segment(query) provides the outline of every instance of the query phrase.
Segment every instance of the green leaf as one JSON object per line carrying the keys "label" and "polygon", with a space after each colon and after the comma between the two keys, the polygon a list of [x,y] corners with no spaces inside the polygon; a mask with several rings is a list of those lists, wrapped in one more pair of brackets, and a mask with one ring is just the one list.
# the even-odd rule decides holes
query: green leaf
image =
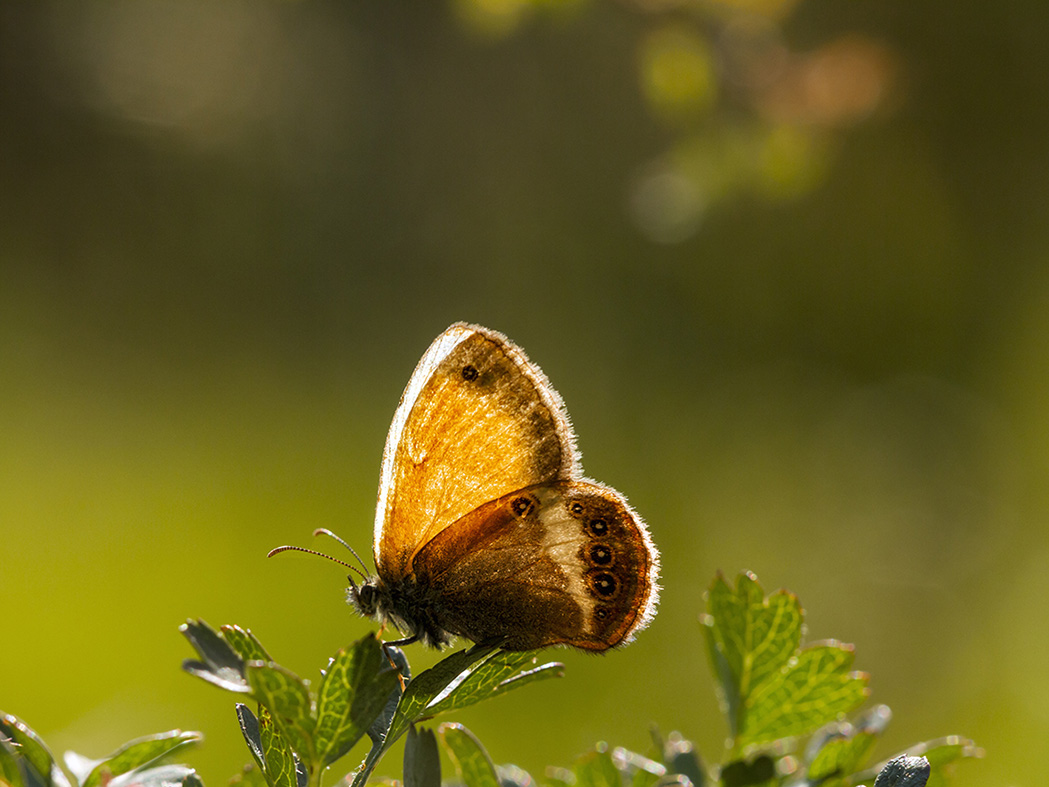
{"label": "green leaf", "polygon": [[439,662],[431,668],[421,673],[408,684],[398,706],[384,741],[384,747],[387,748],[404,734],[412,723],[429,717],[427,710],[431,703],[456,683],[465,679],[467,670],[479,662],[490,657],[495,650],[495,646],[475,646],[469,649],[457,652]]}
{"label": "green leaf", "polygon": [[854,647],[833,641],[811,645],[802,650],[787,669],[760,684],[752,694],[745,699],[744,725],[737,736],[737,746],[745,746],[808,733],[861,705],[868,695],[867,674],[849,671],[854,658]]}
{"label": "green leaf", "polygon": [[297,764],[290,744],[274,721],[269,710],[264,706],[260,706],[258,719],[259,737],[264,775],[268,783],[273,787],[298,787]]}
{"label": "green leaf", "polygon": [[183,662],[182,667],[184,671],[226,690],[239,693],[249,693],[251,689],[246,678],[244,661],[228,643],[202,620],[190,621],[181,626],[180,630],[200,656],[200,661],[188,659]]}
{"label": "green leaf", "polygon": [[719,573],[707,595],[707,613],[702,620],[707,639],[708,649],[733,737],[737,737],[746,726],[747,698],[757,687],[774,676],[786,665],[800,644],[803,616],[799,602],[793,594],[782,590],[766,598],[754,574],[744,573],[738,577],[734,591]]}
{"label": "green leaf", "polygon": [[629,781],[630,787],[651,787],[662,780],[667,774],[667,769],[663,764],[637,753],[617,746],[612,753],[613,762],[617,768]]}
{"label": "green leaf", "polygon": [[549,662],[535,668],[524,670],[525,665],[533,665],[537,663],[536,651],[522,652],[499,651],[476,667],[444,697],[426,708],[426,715],[430,717],[464,708],[491,697],[503,694],[538,680],[564,676],[564,666],[558,662]]}
{"label": "green leaf", "polygon": [[902,757],[925,757],[931,767],[930,786],[944,784],[944,774],[952,764],[961,759],[982,757],[985,753],[972,740],[958,736],[948,736],[921,743],[911,747],[899,755],[860,773],[850,780],[851,784],[869,783],[873,778],[887,767],[889,763]]}
{"label": "green leaf", "polygon": [[381,758],[394,742],[407,731],[411,724],[422,718],[428,703],[444,691],[472,665],[487,657],[495,650],[495,646],[475,647],[457,652],[444,659],[409,682],[391,718],[390,723],[381,740],[376,741],[363,762],[354,775],[351,787],[362,787]]}
{"label": "green leaf", "polygon": [[[21,757],[18,748],[9,738],[0,736],[0,781],[11,787],[28,787],[26,778],[23,774],[24,761]],[[31,780],[31,787],[45,787],[42,779]]]}
{"label": "green leaf", "polygon": [[372,635],[357,642],[349,649],[339,650],[329,663],[318,692],[315,741],[321,765],[326,766],[340,758],[354,746],[381,712],[398,683],[398,673],[389,669],[382,671],[387,664],[380,642]]}
{"label": "green leaf", "polygon": [[408,732],[403,759],[403,779],[404,787],[441,787],[441,776],[440,759],[434,732],[430,729],[418,729],[413,726]]}
{"label": "green leaf", "polygon": [[499,651],[497,645],[476,646],[454,653],[414,678],[408,683],[381,743],[376,743],[356,772],[353,781],[353,787],[362,787],[375,765],[392,744],[402,736],[412,724],[440,713],[462,708],[537,680],[561,674],[562,666],[558,664],[547,664],[537,669],[521,671],[520,667],[527,662],[534,661],[534,653]]}
{"label": "green leaf", "polygon": [[180,748],[199,742],[204,737],[198,732],[174,730],[169,732],[148,736],[131,741],[125,744],[93,768],[81,787],[97,787],[103,783],[107,783],[113,778],[139,769],[170,755]]}
{"label": "green leaf", "polygon": [[911,756],[925,756],[934,770],[963,758],[978,758],[983,756],[984,752],[972,740],[958,736],[948,736],[923,743],[909,749],[906,753]]}
{"label": "green leaf", "polygon": [[708,779],[705,767],[693,743],[685,738],[679,733],[671,732],[665,740],[658,733],[654,731],[655,742],[661,753],[662,760],[669,774],[675,774],[687,777],[693,787],[705,787]]}
{"label": "green leaf", "polygon": [[922,757],[900,756],[887,763],[874,782],[874,787],[925,787],[929,779],[931,770],[929,761]]}
{"label": "green leaf", "polygon": [[105,761],[102,759],[94,759],[88,758],[73,751],[67,750],[63,755],[63,760],[68,771],[73,775],[74,779],[77,784],[82,784],[95,767]]}
{"label": "green leaf", "polygon": [[128,774],[120,779],[114,779],[111,783],[112,787],[165,787],[204,787],[202,782],[195,770],[187,766],[181,765],[169,764]]}
{"label": "green leaf", "polygon": [[247,678],[254,697],[271,712],[273,719],[299,758],[311,773],[315,771],[319,763],[313,737],[316,721],[314,715],[313,702],[307,683],[289,670],[275,663],[251,661],[245,665]]}
{"label": "green leaf", "polygon": [[518,766],[510,764],[496,766],[496,771],[501,787],[536,787],[536,780],[526,771]]}
{"label": "green leaf", "polygon": [[12,742],[6,745],[0,755],[1,771],[12,787],[20,783],[25,787],[49,787],[59,781],[65,786],[66,779],[56,764],[54,757],[40,736],[22,720],[12,714],[0,714],[0,733]]}
{"label": "green leaf", "polygon": [[770,756],[762,754],[749,761],[737,760],[722,767],[720,774],[720,787],[764,787],[775,783],[775,763]]}
{"label": "green leaf", "polygon": [[806,771],[806,777],[811,781],[818,781],[828,784],[831,778],[843,778],[857,771],[865,762],[877,740],[877,736],[871,733],[861,732],[849,737],[840,737],[827,740],[819,750]]}
{"label": "green leaf", "polygon": [[236,711],[240,728],[259,772],[264,774],[267,768],[262,744],[259,720],[244,703],[237,703]]}
{"label": "green leaf", "polygon": [[273,661],[256,637],[249,630],[233,625],[224,625],[220,627],[221,637],[244,662],[255,660],[260,661]]}
{"label": "green leaf", "polygon": [[575,787],[575,775],[570,769],[559,767],[547,767],[544,782],[549,787]]}
{"label": "green leaf", "polygon": [[486,750],[472,733],[460,724],[454,723],[442,723],[438,729],[444,748],[463,783],[468,787],[500,787],[501,783],[494,765]]}
{"label": "green leaf", "polygon": [[576,787],[623,787],[623,779],[604,743],[599,745],[595,750],[579,758],[574,765],[573,769]]}
{"label": "green leaf", "polygon": [[385,706],[369,728],[367,734],[374,744],[381,745],[386,736],[399,704],[403,687],[410,682],[412,675],[410,665],[402,649],[388,644],[383,644],[383,651],[385,656],[383,670],[389,670],[400,676],[397,687],[388,694]]}

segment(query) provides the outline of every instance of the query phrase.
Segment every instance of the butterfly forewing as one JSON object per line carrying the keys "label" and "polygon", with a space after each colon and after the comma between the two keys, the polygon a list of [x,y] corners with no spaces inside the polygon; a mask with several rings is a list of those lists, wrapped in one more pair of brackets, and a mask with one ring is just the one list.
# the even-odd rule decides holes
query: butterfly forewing
{"label": "butterfly forewing", "polygon": [[395,584],[411,572],[413,555],[452,524],[491,501],[530,486],[575,478],[578,474],[573,437],[559,396],[523,352],[500,334],[475,326],[456,324],[439,337],[422,358],[406,389],[387,438],[376,523],[375,558],[381,579]]}

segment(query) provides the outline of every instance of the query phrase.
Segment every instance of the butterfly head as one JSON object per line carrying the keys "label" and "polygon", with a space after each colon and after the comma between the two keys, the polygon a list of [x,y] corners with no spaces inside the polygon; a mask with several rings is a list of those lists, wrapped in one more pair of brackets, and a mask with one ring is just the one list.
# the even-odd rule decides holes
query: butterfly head
{"label": "butterfly head", "polygon": [[379,604],[381,592],[379,586],[379,580],[374,577],[367,579],[359,585],[355,581],[352,575],[348,575],[349,588],[347,590],[347,600],[359,615],[369,618],[376,618],[379,611]]}

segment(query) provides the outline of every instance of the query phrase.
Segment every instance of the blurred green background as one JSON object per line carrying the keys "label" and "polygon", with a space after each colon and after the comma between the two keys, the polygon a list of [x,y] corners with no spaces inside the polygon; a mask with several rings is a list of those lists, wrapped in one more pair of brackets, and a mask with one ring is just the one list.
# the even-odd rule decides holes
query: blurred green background
{"label": "blurred green background", "polygon": [[[477,321],[510,335],[545,370],[572,413],[588,474],[620,488],[647,520],[664,557],[662,612],[631,648],[601,658],[560,651],[568,676],[460,714],[500,762],[565,765],[599,739],[644,749],[650,723],[684,732],[716,761],[726,733],[712,693],[697,616],[714,571],[754,570],[768,589],[790,587],[807,607],[809,637],[852,641],[874,697],[895,711],[880,757],[920,739],[963,732],[987,747],[987,760],[961,765],[956,785],[1042,783],[1044,771],[1034,754],[1049,736],[1049,265],[1049,5],[1033,0],[985,4],[752,0],[458,0],[454,2],[4,2],[0,14],[0,553],[5,637],[0,652],[0,708],[21,715],[56,747],[100,756],[131,736],[177,727],[203,730],[208,740],[190,759],[217,786],[247,761],[229,697],[179,672],[190,651],[176,627],[189,616],[250,627],[285,665],[311,677],[333,651],[371,629],[343,604],[343,571],[305,558],[264,559],[268,549],[330,526],[367,554],[384,435],[404,384],[428,343],[453,320]],[[437,658],[415,646],[409,654],[417,670]]]}

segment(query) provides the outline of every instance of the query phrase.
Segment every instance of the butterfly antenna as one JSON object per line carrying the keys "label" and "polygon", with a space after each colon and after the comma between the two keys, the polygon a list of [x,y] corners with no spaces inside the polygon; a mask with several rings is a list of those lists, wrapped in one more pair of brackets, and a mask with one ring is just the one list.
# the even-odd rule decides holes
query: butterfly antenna
{"label": "butterfly antenna", "polygon": [[328,559],[364,576],[358,568],[344,561],[322,552],[302,547],[289,545],[285,545],[271,550],[266,557],[271,557],[277,554],[287,551],[297,551],[319,556]]}
{"label": "butterfly antenna", "polygon": [[360,572],[362,577],[367,577],[368,568],[357,552],[343,539],[333,532],[325,528],[316,528],[313,533],[314,536],[325,535],[335,540],[348,550],[357,560],[364,570]]}

